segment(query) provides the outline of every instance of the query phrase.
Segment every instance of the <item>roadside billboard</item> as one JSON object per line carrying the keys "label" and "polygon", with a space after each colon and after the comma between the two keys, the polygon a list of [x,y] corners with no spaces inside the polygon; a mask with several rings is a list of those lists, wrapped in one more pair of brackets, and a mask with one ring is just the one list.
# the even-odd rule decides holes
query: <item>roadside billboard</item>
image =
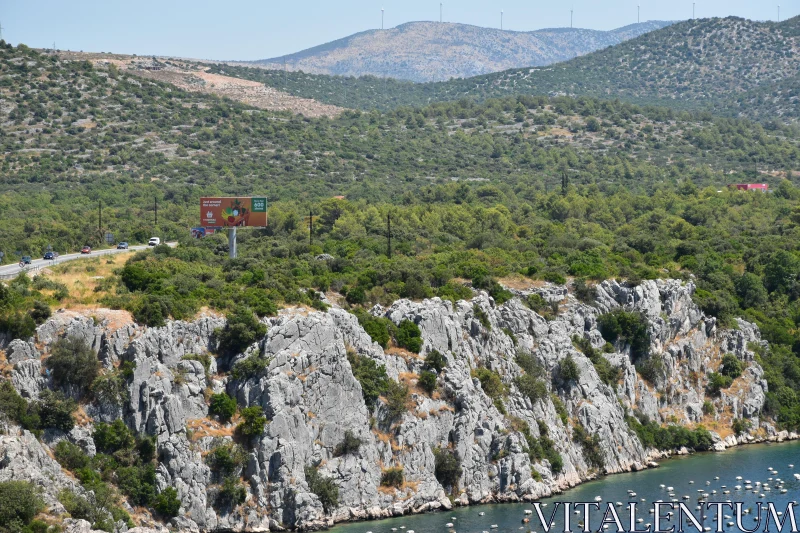
{"label": "roadside billboard", "polygon": [[200,226],[208,228],[239,227],[267,227],[267,199],[263,197],[202,197],[200,211]]}

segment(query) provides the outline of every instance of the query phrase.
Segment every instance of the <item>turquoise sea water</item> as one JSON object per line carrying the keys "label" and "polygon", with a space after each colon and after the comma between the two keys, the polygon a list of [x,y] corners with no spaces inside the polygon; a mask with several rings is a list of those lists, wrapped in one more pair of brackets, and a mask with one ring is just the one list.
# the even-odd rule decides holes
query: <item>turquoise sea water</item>
{"label": "turquoise sea water", "polygon": [[[751,514],[744,517],[743,525],[749,529],[755,526],[758,506],[773,502],[779,511],[784,511],[788,502],[800,500],[800,480],[793,475],[800,472],[800,441],[742,446],[719,453],[708,452],[664,460],[660,467],[640,472],[611,475],[585,483],[554,497],[540,500],[548,505],[542,509],[548,520],[556,502],[594,502],[597,496],[602,498],[600,511],[591,511],[590,526],[596,532],[608,502],[622,502],[623,506],[616,508],[625,529],[629,528],[627,502],[638,501],[637,516],[644,519],[637,527],[643,530],[646,523],[656,524],[653,515],[647,513],[657,499],[668,502],[672,499],[661,485],[674,487],[675,498],[683,502],[697,515],[698,496],[705,492],[709,494],[708,501],[744,502],[743,509],[752,508]],[[544,532],[535,513],[529,516],[530,522],[523,525],[524,511],[533,509],[532,504],[492,504],[458,508],[448,511],[386,519],[342,524],[330,529],[334,533],[405,533],[409,530],[419,533],[509,533]],[[583,513],[575,515],[571,510],[571,531],[582,531]],[[755,490],[757,481],[768,484],[771,490],[759,490],[757,495],[743,488],[748,479]],[[564,531],[563,512],[559,510],[551,533]],[[715,529],[716,511],[708,511],[703,525]],[[670,521],[662,520],[662,529],[677,524],[677,517]],[[736,517],[722,521],[725,531],[738,531],[737,527],[724,525]],[[762,511],[762,521],[758,531],[763,531],[767,511]],[[783,480],[784,494],[778,486],[778,477]],[[695,527],[685,527],[687,533],[696,532]],[[794,512],[800,525],[800,509]],[[776,531],[774,523],[770,522],[770,532]],[[734,516],[733,512],[726,509],[722,513]],[[628,490],[634,491],[637,497],[630,497]],[[613,525],[605,531],[616,532]],[[770,473],[769,467],[777,470],[777,474]],[[790,531],[788,522],[783,531]],[[729,489],[731,494],[722,494]]]}

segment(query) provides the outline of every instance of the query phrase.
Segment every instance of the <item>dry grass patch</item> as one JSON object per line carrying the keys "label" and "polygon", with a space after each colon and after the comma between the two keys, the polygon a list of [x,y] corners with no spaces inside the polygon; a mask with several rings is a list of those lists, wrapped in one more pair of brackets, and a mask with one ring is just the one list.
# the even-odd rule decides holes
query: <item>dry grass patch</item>
{"label": "dry grass patch", "polygon": [[48,278],[65,285],[69,295],[61,301],[61,307],[77,310],[97,309],[101,298],[107,294],[101,285],[108,279],[113,277],[116,270],[121,268],[130,257],[133,252],[124,252],[111,255],[79,259],[51,267],[46,270]]}
{"label": "dry grass patch", "polygon": [[192,432],[191,441],[195,442],[205,437],[232,437],[234,433],[235,428],[239,421],[240,415],[237,413],[231,420],[230,424],[226,426],[216,421],[207,418],[199,419],[191,419],[186,421],[186,427]]}

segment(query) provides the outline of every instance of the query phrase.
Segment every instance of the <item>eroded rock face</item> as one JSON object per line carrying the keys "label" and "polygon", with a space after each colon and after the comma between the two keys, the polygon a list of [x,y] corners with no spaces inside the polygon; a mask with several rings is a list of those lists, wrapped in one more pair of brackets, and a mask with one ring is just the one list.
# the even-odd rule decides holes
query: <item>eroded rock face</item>
{"label": "eroded rock face", "polygon": [[[767,385],[748,345],[762,342],[756,327],[740,320],[737,330],[720,330],[713,318],[705,317],[690,300],[695,286],[672,280],[646,281],[633,288],[610,280],[598,285],[595,306],[580,303],[562,286],[534,289],[545,299],[559,304],[559,315],[548,321],[515,298],[498,307],[485,292],[456,304],[436,298],[419,302],[400,300],[388,308],[375,307],[370,312],[399,324],[406,319],[419,325],[423,342],[419,355],[398,349],[384,350],[369,337],[352,314],[335,307],[326,312],[291,309],[268,320],[268,334],[234,360],[263,356],[269,363],[264,371],[238,380],[218,373],[213,357],[209,368],[187,356],[215,351],[214,329],[224,326],[224,320],[209,315],[194,322],[171,322],[163,328],[142,328],[134,324],[62,313],[40,326],[36,338],[46,358],[50,344],[71,333],[85,339],[108,369],[125,360],[136,364],[122,406],[91,405],[85,410],[97,422],[122,418],[134,431],[156,436],[158,452],[157,488],[175,487],[183,505],[172,526],[193,531],[232,530],[319,529],[340,520],[382,517],[451,507],[451,487],[443,487],[435,476],[436,450],[447,450],[459,457],[461,469],[455,499],[458,504],[539,499],[592,477],[600,470],[616,472],[645,468],[656,452],[644,449],[625,421],[626,410],[637,410],[661,423],[672,417],[685,425],[725,414],[752,419],[756,428]],[[234,439],[234,425],[208,420],[208,394],[224,391],[236,398],[240,407],[261,406],[269,421],[263,434],[244,441],[248,461],[242,473],[247,493],[245,506],[222,510],[215,501],[219,480],[203,459],[213,447]],[[652,338],[651,350],[664,364],[654,384],[642,380],[631,361],[627,345],[602,356],[621,371],[618,384],[603,384],[591,360],[573,346],[573,336],[587,338],[596,349],[606,344],[597,327],[597,316],[616,308],[645,313]],[[368,409],[350,359],[368,358],[385,367],[388,377],[410,386],[406,409],[393,421],[383,400]],[[13,351],[20,356],[12,373],[12,383],[25,397],[34,398],[49,384],[38,355],[27,357],[29,346],[23,343]],[[747,366],[743,376],[717,398],[707,397],[705,371],[717,368],[723,353],[733,353]],[[525,373],[516,362],[518,352],[528,353],[541,368],[542,393],[532,399],[521,392],[516,381]],[[563,469],[554,472],[547,459],[531,459],[523,427],[529,428],[529,437],[543,441],[539,422],[563,461]],[[430,396],[416,384],[430,351],[439,350],[449,364],[437,378],[437,390]],[[338,504],[327,511],[305,477],[309,466],[339,487]],[[603,466],[591,464],[584,448],[572,438],[578,424],[597,439]],[[479,367],[495,371],[507,391],[498,398],[488,397],[474,371]],[[48,434],[45,440],[53,445],[64,437],[94,454],[90,424],[65,435]],[[0,471],[32,476],[55,465],[38,455],[24,468],[0,467]],[[389,467],[402,468],[405,482],[401,488],[380,487],[382,472]],[[348,431],[362,442],[357,450],[344,455],[336,452]],[[570,356],[579,370],[576,380],[563,380],[560,368]],[[26,436],[3,437],[6,447],[17,451]],[[708,415],[702,410],[705,401],[713,402],[717,415]],[[67,530],[84,531],[86,525],[74,523]],[[732,442],[719,439],[721,449]]]}
{"label": "eroded rock face", "polygon": [[70,489],[78,492],[82,491],[77,481],[64,473],[59,464],[47,452],[45,446],[36,439],[34,435],[27,431],[23,432],[0,435],[0,481],[21,480],[28,481],[41,488],[43,498],[49,513],[56,515],[66,512],[58,500],[58,492],[63,489]]}

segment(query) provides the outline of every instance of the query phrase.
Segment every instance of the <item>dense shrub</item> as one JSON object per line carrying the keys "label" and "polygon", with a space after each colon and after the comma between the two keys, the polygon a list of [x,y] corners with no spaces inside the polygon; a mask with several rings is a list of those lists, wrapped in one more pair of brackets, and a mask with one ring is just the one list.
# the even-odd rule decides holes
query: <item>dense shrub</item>
{"label": "dense shrub", "polygon": [[236,412],[237,406],[236,398],[231,397],[225,393],[219,393],[217,394],[213,394],[210,399],[209,414],[212,416],[216,416],[220,421],[225,422],[229,421]]}
{"label": "dense shrub", "polygon": [[41,426],[41,422],[35,402],[31,404],[19,395],[10,380],[2,380],[0,383],[0,416],[18,424],[26,430],[38,432]]}
{"label": "dense shrub", "polygon": [[407,405],[409,395],[409,390],[407,385],[399,383],[393,380],[389,380],[385,394],[386,402],[387,422],[393,422],[400,418],[408,410]]}
{"label": "dense shrub", "polygon": [[242,418],[242,422],[240,422],[236,429],[237,432],[245,437],[251,437],[260,435],[263,433],[267,420],[266,416],[264,416],[263,409],[259,406],[250,406],[252,407],[243,408],[240,413]]}
{"label": "dense shrub", "polygon": [[234,508],[244,503],[246,499],[247,493],[246,489],[238,479],[234,477],[226,477],[223,481],[217,493],[214,503],[219,508]]}
{"label": "dense shrub", "polygon": [[735,379],[741,376],[745,365],[733,354],[725,354],[722,359],[721,364],[720,373],[725,376]]}
{"label": "dense shrub", "polygon": [[629,345],[631,356],[634,362],[649,353],[650,341],[649,326],[646,316],[639,312],[627,312],[617,309],[598,317],[598,327],[604,339],[610,343],[620,342]]}
{"label": "dense shrub", "polygon": [[404,481],[403,468],[401,467],[394,467],[386,469],[382,472],[380,482],[381,486],[394,487],[398,488],[401,487]]}
{"label": "dense shrub", "polygon": [[52,373],[52,378],[55,385],[61,387],[74,387],[80,396],[88,391],[98,374],[100,365],[96,355],[83,339],[72,337],[61,339],[52,344],[50,357],[45,360],[45,365]]}
{"label": "dense shrub", "polygon": [[438,448],[434,448],[433,452],[435,459],[435,476],[438,482],[445,488],[450,488],[453,492],[457,489],[459,480],[461,476],[462,472],[460,461],[454,452],[450,450]]}
{"label": "dense shrub", "polygon": [[359,451],[362,441],[358,438],[355,435],[351,430],[346,430],[342,442],[337,445],[334,450],[334,456],[337,457],[356,453]]}
{"label": "dense shrub", "polygon": [[107,454],[112,454],[120,450],[132,450],[136,444],[136,440],[133,433],[121,419],[116,419],[111,424],[101,423],[96,424],[93,434],[95,445],[98,451]]}
{"label": "dense shrub", "polygon": [[241,446],[232,443],[218,444],[210,451],[206,457],[206,462],[214,473],[220,478],[226,478],[233,475],[237,475],[245,465],[247,458],[247,454]]}
{"label": "dense shrub", "polygon": [[573,283],[573,289],[575,297],[581,302],[589,304],[593,303],[597,296],[597,290],[594,286],[589,286],[583,278],[576,278]]}
{"label": "dense shrub", "polygon": [[6,334],[12,339],[21,339],[26,340],[32,337],[36,331],[36,323],[30,314],[18,312],[13,312],[4,316],[0,315],[0,331]]}
{"label": "dense shrub", "polygon": [[732,423],[732,429],[734,434],[738,436],[749,431],[752,425],[750,421],[742,418],[735,418]]}
{"label": "dense shrub", "polygon": [[329,513],[338,505],[339,491],[333,479],[324,477],[319,473],[317,468],[313,466],[307,466],[304,470],[306,480],[310,491],[318,497],[326,513]]}
{"label": "dense shrub", "polygon": [[635,416],[627,416],[626,420],[630,428],[634,430],[644,447],[666,450],[678,449],[682,447],[698,450],[709,450],[713,444],[713,439],[708,431],[700,425],[692,431],[682,426],[671,425],[663,428],[640,413]]}
{"label": "dense shrub", "polygon": [[420,374],[418,385],[429,395],[433,393],[436,388],[437,384],[437,376],[434,372],[423,370]]}
{"label": "dense shrub", "polygon": [[534,403],[545,398],[547,396],[548,392],[546,384],[542,380],[535,377],[530,374],[524,374],[521,376],[517,377],[514,381],[521,394],[529,398]]}
{"label": "dense shrub", "polygon": [[406,349],[414,353],[418,353],[420,350],[422,345],[421,332],[417,324],[409,320],[403,320],[397,328],[395,341],[396,340],[398,346]]}
{"label": "dense shrub", "polygon": [[129,394],[125,379],[120,371],[116,370],[102,374],[96,377],[92,383],[91,388],[92,394],[98,403],[107,405],[122,406],[128,398]]}
{"label": "dense shrub", "polygon": [[729,376],[714,372],[710,372],[708,375],[709,382],[707,387],[709,392],[712,396],[720,396],[721,390],[729,388],[732,385],[733,379]]}
{"label": "dense shrub", "polygon": [[227,323],[224,328],[221,328],[216,331],[216,336],[218,343],[220,352],[229,355],[235,355],[241,353],[252,344],[266,335],[267,331],[267,326],[259,321],[252,309],[242,306],[237,306],[233,311],[227,315]]}
{"label": "dense shrub", "polygon": [[72,471],[87,467],[90,463],[90,458],[80,447],[66,440],[60,440],[57,444],[54,450],[54,454],[57,461],[65,468]]}
{"label": "dense shrub", "polygon": [[498,374],[490,369],[483,367],[479,367],[474,372],[474,377],[478,378],[481,384],[482,389],[486,395],[493,399],[499,398],[506,393],[506,388]]}
{"label": "dense shrub", "polygon": [[659,378],[665,374],[666,370],[662,355],[654,353],[637,361],[635,365],[637,371],[641,376],[645,380],[652,384],[658,383]]}
{"label": "dense shrub", "polygon": [[20,531],[30,523],[36,515],[45,508],[44,503],[36,486],[28,481],[0,481],[0,530],[9,532]]}
{"label": "dense shrub", "polygon": [[571,382],[577,382],[580,376],[580,370],[571,355],[567,355],[560,363],[559,368],[559,372],[561,379],[568,383]]}
{"label": "dense shrub", "polygon": [[55,428],[67,432],[71,431],[74,426],[74,421],[71,414],[77,409],[77,405],[75,401],[66,397],[62,393],[48,389],[41,392],[39,396],[39,400],[35,403],[35,408],[38,414],[40,428]]}
{"label": "dense shrub", "polygon": [[446,357],[436,350],[433,350],[426,356],[425,361],[426,365],[437,373],[441,373],[443,369],[447,366],[447,361]]}
{"label": "dense shrub", "polygon": [[140,464],[131,466],[122,466],[117,469],[116,474],[117,485],[124,494],[126,494],[131,502],[136,505],[147,506],[151,504],[156,496],[156,475],[154,466],[151,464]]}
{"label": "dense shrub", "polygon": [[520,367],[525,371],[525,373],[538,378],[543,377],[545,373],[544,367],[537,361],[533,355],[523,352],[519,352],[516,356],[515,360]]}
{"label": "dense shrub", "polygon": [[537,440],[532,434],[529,425],[524,420],[513,417],[511,419],[513,429],[522,433],[526,441],[528,454],[532,463],[545,458],[550,464],[551,473],[557,474],[561,472],[563,468],[563,459],[558,451],[556,450],[554,442],[549,438],[546,424],[541,421],[537,421],[537,426],[540,436]]}
{"label": "dense shrub", "polygon": [[153,504],[153,507],[158,514],[162,516],[171,518],[176,517],[179,513],[181,502],[178,497],[177,490],[172,487],[167,487],[160,493],[156,497]]}
{"label": "dense shrub", "polygon": [[392,332],[396,329],[394,325],[388,318],[382,317],[375,317],[371,315],[363,309],[356,309],[354,313],[365,332],[370,335],[373,341],[378,343],[382,348],[386,349],[391,338]]}
{"label": "dense shrub", "polygon": [[495,301],[497,305],[501,305],[512,298],[512,293],[503,287],[495,280],[487,276],[480,275],[472,279],[472,288],[486,290]]}
{"label": "dense shrub", "polygon": [[582,425],[576,424],[573,428],[573,439],[576,443],[580,444],[583,450],[584,456],[588,464],[596,468],[601,469],[604,467],[605,461],[601,446],[599,437],[588,433]]}
{"label": "dense shrub", "polygon": [[237,380],[246,380],[259,377],[268,369],[270,362],[269,358],[254,354],[236,363],[231,370],[231,376]]}
{"label": "dense shrub", "polygon": [[367,406],[371,410],[374,406],[376,401],[380,395],[387,391],[389,383],[389,379],[384,366],[380,365],[374,360],[365,356],[359,356],[354,350],[347,350],[347,356],[354,376],[360,383],[362,390],[362,395]]}

